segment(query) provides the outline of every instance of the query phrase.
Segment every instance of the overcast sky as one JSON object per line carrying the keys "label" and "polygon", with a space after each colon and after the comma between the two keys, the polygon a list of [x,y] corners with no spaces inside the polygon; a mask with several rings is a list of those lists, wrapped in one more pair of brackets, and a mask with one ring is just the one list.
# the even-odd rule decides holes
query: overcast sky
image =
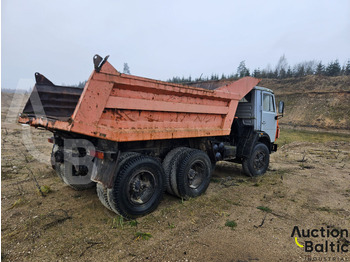
{"label": "overcast sky", "polygon": [[322,60],[325,64],[337,58],[343,65],[350,57],[350,0],[321,0],[245,1],[203,1],[132,1],[92,0],[86,1],[2,0],[1,32],[2,36],[2,88],[15,88],[20,79],[34,79],[34,72],[40,72],[56,84],[75,84],[88,78],[93,69],[92,57],[95,53],[103,56],[110,55],[109,61],[117,70],[122,71],[124,62],[128,63],[132,74],[156,79],[165,80],[174,76],[193,76],[235,73],[240,61],[245,60],[248,68],[264,68],[269,64],[273,68],[284,53],[290,65],[307,60]]}

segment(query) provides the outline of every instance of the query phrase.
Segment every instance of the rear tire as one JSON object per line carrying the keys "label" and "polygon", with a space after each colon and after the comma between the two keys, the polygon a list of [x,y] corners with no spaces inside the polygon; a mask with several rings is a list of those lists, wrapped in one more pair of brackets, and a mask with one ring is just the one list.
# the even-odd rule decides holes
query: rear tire
{"label": "rear tire", "polygon": [[179,165],[177,177],[177,185],[180,197],[182,197],[186,199],[196,197],[204,193],[208,187],[210,182],[211,177],[212,165],[210,159],[206,153],[200,150],[194,149],[189,152],[179,160]]}
{"label": "rear tire", "polygon": [[179,159],[183,156],[183,154],[190,152],[190,148],[184,147],[179,147],[170,151],[166,156],[163,162],[163,166],[166,176],[166,191],[170,194],[174,195],[179,196],[179,194],[177,188],[177,182],[176,178],[177,174],[177,168]]}
{"label": "rear tire", "polygon": [[51,165],[54,170],[56,170],[55,165],[56,167],[56,159],[55,155],[59,148],[60,147],[56,144],[54,144],[52,150],[50,160]]}
{"label": "rear tire", "polygon": [[113,211],[109,203],[108,198],[107,188],[102,185],[103,184],[97,183],[96,186],[96,192],[98,197],[100,201],[103,205],[104,206],[111,211]]}
{"label": "rear tire", "polygon": [[[109,188],[107,188],[106,191],[106,195],[107,196],[103,196],[102,201],[100,198],[101,203],[104,205],[103,200],[104,202],[105,200],[109,207],[106,207],[115,213],[119,215],[120,215],[113,201],[113,190]],[[127,161],[131,158],[137,156],[141,155],[140,154],[135,152],[123,152],[125,153],[121,153],[118,160],[118,164],[116,170],[115,169],[115,174],[118,174],[120,169],[124,164]],[[98,194],[99,198],[101,197]],[[106,197],[106,201],[104,198]]]}
{"label": "rear tire", "polygon": [[270,153],[268,148],[265,144],[261,143],[257,143],[254,147],[252,153],[250,157],[243,160],[242,166],[245,173],[250,176],[252,177],[256,176],[260,176],[264,174],[266,172],[269,165]]}
{"label": "rear tire", "polygon": [[121,165],[119,171],[116,175],[115,181],[112,189],[108,189],[108,199],[111,206],[119,214],[126,218],[133,219],[147,214],[155,210],[159,204],[165,190],[165,176],[163,168],[157,160],[152,157],[141,155],[131,157]]}

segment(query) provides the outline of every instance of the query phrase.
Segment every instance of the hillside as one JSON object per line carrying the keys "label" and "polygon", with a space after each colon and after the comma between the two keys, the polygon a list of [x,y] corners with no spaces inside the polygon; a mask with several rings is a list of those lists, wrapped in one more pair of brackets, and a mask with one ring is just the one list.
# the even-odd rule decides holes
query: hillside
{"label": "hillside", "polygon": [[350,130],[350,76],[331,77],[317,76],[307,76],[302,78],[276,79],[263,79],[259,85],[272,89],[275,92],[277,101],[282,100],[285,102],[285,116],[280,121],[281,125],[286,125],[304,127],[316,127],[330,129],[337,129]]}
{"label": "hillside", "polygon": [[[280,79],[270,79],[264,78],[258,85],[272,89],[275,93],[277,102],[281,100],[285,101],[285,116],[280,119],[280,124],[292,127],[311,128],[333,129],[350,131],[350,76],[343,76],[333,77],[325,76],[309,75],[304,77]],[[184,84],[208,89],[215,89],[230,82],[227,80],[212,80],[210,81],[186,83]]]}

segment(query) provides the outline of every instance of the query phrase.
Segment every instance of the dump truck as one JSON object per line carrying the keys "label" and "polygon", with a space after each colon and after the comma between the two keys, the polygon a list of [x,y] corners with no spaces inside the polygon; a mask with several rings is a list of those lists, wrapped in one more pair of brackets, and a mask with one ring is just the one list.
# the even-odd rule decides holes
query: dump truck
{"label": "dump truck", "polygon": [[19,117],[18,122],[53,132],[53,137],[48,139],[53,145],[51,156],[51,164],[61,179],[72,188],[80,190],[96,186],[97,195],[104,206],[117,214],[130,219],[145,215],[155,210],[160,202],[165,191],[184,199],[196,197],[204,193],[210,183],[212,171],[218,161],[230,161],[242,164],[244,173],[250,176],[259,176],[264,174],[268,168],[270,154],[278,149],[275,142],[279,135],[278,118],[283,111],[283,101],[279,105],[279,115],[277,112],[275,98],[272,90],[257,86],[260,80],[252,77],[245,77],[235,81],[228,81],[213,90],[197,87],[166,82],[120,73],[104,58],[96,54],[93,58],[94,70],[83,88],[55,85],[40,73],[35,73],[36,82],[28,101]]}

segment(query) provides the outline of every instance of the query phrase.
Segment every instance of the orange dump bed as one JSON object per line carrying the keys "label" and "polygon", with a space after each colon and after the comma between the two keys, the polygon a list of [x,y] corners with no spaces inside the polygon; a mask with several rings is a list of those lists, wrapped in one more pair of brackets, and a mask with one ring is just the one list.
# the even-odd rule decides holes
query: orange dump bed
{"label": "orange dump bed", "polygon": [[[251,77],[246,77],[213,90],[209,90],[154,80],[120,73],[105,59],[97,61],[98,67],[95,60],[95,69],[86,84],[82,92],[73,88],[61,92],[50,82],[53,86],[38,85],[34,88],[26,107],[18,121],[22,123],[27,123],[33,126],[40,126],[52,131],[61,130],[119,142],[166,139],[217,136],[229,135],[238,103],[246,94],[258,84],[259,80]],[[58,97],[65,97],[65,106],[58,106],[55,112],[54,100]],[[37,109],[39,99],[45,107],[41,110]],[[66,118],[59,115],[59,109],[65,111]],[[48,89],[53,89],[47,98]],[[50,109],[50,114],[44,113]]]}

